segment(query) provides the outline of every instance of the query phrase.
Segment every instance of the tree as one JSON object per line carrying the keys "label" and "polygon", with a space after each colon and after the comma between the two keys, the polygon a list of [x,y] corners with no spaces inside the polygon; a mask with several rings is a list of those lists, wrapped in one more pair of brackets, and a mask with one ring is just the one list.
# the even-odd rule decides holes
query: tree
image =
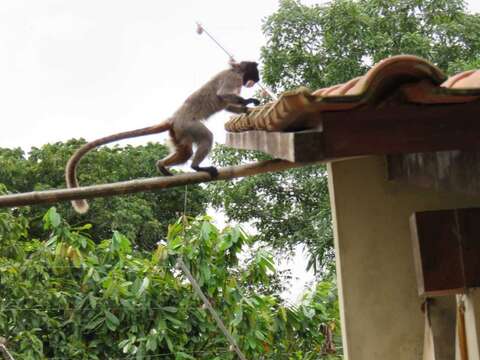
{"label": "tree", "polygon": [[[307,6],[296,0],[280,0],[278,10],[264,20],[263,29],[267,41],[262,50],[263,70],[262,79],[278,93],[301,85],[316,89],[341,83],[364,74],[375,62],[392,55],[406,53],[422,56],[434,63],[449,74],[472,68],[480,68],[480,15],[466,13],[465,3],[460,0],[334,0],[322,5]],[[259,231],[258,237],[284,254],[286,249],[291,249],[300,244],[305,245],[310,255],[308,266],[318,270],[332,265],[333,255],[333,245],[326,170],[323,165],[276,174],[264,175],[229,183],[211,185],[215,207],[223,208],[230,219],[242,222],[251,222]],[[232,165],[248,160],[256,160],[264,156],[249,152],[239,152],[220,147],[215,150],[215,163]]]}
{"label": "tree", "polygon": [[[117,230],[125,234],[138,245],[144,248],[153,248],[158,240],[164,238],[169,224],[176,221],[184,209],[185,187],[155,192],[147,192],[133,195],[108,198],[99,198],[91,201],[91,210],[85,215],[76,215],[69,202],[57,205],[58,211],[72,224],[92,224],[95,237],[101,239],[109,237],[112,230]],[[76,149],[86,142],[82,140],[71,140],[65,143],[48,144],[38,148],[32,148],[28,156],[20,149],[0,149],[0,182],[6,185],[10,192],[23,192],[65,187],[64,170],[66,162]],[[144,146],[104,147],[88,154],[80,164],[78,173],[80,184],[87,185],[157,176],[155,161],[167,154],[166,146],[150,143]],[[207,195],[200,186],[188,186],[188,212],[193,215],[205,213],[207,204]],[[46,206],[34,206],[20,209],[31,221],[31,230],[33,235],[41,237],[44,231],[41,222],[42,214],[49,208]]]}
{"label": "tree", "polygon": [[263,31],[267,38],[267,45],[262,48],[263,80],[279,92],[301,85],[315,89],[341,83],[365,73],[371,65],[387,57],[398,54],[412,54],[426,58],[449,74],[459,71],[479,66],[480,42],[480,15],[467,13],[464,0],[335,0],[325,5],[306,6],[295,0],[280,0],[278,11],[266,19],[263,25]]}
{"label": "tree", "polygon": [[70,227],[54,208],[50,208],[43,217],[43,225],[47,233],[46,238],[32,238],[28,228],[28,218],[8,212],[0,212],[0,292],[4,294],[0,300],[0,333],[8,339],[10,351],[19,358],[32,360],[50,358],[87,359],[122,358],[143,359],[149,356],[160,356],[165,359],[233,359],[237,356],[228,349],[229,345],[179,269],[175,265],[179,256],[183,259],[249,359],[338,359],[341,353],[330,340],[338,343],[337,305],[335,301],[324,301],[335,294],[333,282],[325,282],[314,289],[298,307],[288,307],[277,297],[250,291],[251,287],[268,287],[276,272],[271,255],[260,250],[240,265],[239,252],[252,241],[239,227],[228,227],[220,232],[206,217],[181,219],[169,227],[167,238],[152,252],[135,249],[127,237],[118,232],[106,240],[90,239],[89,226]]}

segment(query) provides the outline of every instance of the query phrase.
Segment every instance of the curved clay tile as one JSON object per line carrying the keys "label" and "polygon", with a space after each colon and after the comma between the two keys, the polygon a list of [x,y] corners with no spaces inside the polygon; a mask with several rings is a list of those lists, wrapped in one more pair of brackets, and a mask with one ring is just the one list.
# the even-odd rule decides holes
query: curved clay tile
{"label": "curved clay tile", "polygon": [[455,89],[480,89],[480,70],[474,70],[466,73],[468,73],[467,75],[460,78],[456,81],[451,84],[450,88]]}
{"label": "curved clay tile", "polygon": [[331,93],[344,84],[339,84],[325,88],[322,88],[317,90],[312,93],[312,95],[317,96],[325,96]]}
{"label": "curved clay tile", "polygon": [[349,93],[349,91],[364,77],[357,77],[353,79],[352,79],[338,87],[335,88],[327,94],[325,95],[334,96],[345,95]]}
{"label": "curved clay tile", "polygon": [[[330,111],[342,111],[373,103],[378,99],[384,99],[396,89],[400,89],[405,96],[403,101],[416,103],[431,104],[472,101],[480,98],[480,71],[471,71],[454,76],[446,81],[446,76],[435,66],[426,60],[412,55],[399,55],[382,60],[371,68],[365,75],[351,80],[345,83],[317,90],[313,92],[303,87],[283,93],[277,101],[268,104],[254,109],[247,114],[235,116],[225,124],[226,130],[236,132],[256,129],[260,130],[275,131],[293,130],[314,128],[319,125],[321,112]],[[477,88],[479,94],[466,94],[460,93],[471,90],[460,90]],[[448,90],[439,91],[441,85],[450,88],[448,95],[444,93]]]}
{"label": "curved clay tile", "polygon": [[457,74],[453,76],[448,78],[445,82],[441,84],[441,87],[450,88],[456,87],[456,83],[463,79],[469,77],[473,72],[474,74],[475,70],[469,70]]}
{"label": "curved clay tile", "polygon": [[396,81],[401,82],[402,78],[410,77],[418,79],[427,78],[438,84],[442,83],[446,78],[442,71],[434,65],[426,60],[416,56],[410,55],[397,55],[383,60],[372,67],[347,93],[349,95],[360,95],[369,92],[375,91],[381,82],[386,81]]}

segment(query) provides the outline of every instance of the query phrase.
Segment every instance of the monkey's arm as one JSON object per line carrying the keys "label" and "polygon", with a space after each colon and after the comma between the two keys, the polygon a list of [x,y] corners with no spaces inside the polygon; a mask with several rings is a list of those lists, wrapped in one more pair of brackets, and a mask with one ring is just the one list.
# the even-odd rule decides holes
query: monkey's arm
{"label": "monkey's arm", "polygon": [[256,106],[260,104],[259,100],[252,98],[246,99],[238,95],[240,93],[242,86],[242,78],[238,74],[232,73],[228,73],[224,78],[222,82],[217,91],[217,95],[221,100],[225,102],[229,105],[233,105],[245,107],[252,102]]}
{"label": "monkey's arm", "polygon": [[247,113],[249,108],[243,105],[238,105],[230,104],[226,106],[225,110],[230,112],[233,113],[238,114]]}
{"label": "monkey's arm", "polygon": [[260,105],[260,101],[254,98],[250,98],[246,99],[238,95],[234,94],[223,94],[217,93],[217,96],[222,100],[229,104],[229,105],[226,106],[241,106],[245,107],[251,103],[252,103],[256,106]]}

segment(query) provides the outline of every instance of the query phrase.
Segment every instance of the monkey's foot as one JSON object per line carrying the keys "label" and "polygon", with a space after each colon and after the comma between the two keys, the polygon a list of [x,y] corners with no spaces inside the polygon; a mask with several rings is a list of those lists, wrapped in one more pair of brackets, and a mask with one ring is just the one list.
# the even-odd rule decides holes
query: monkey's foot
{"label": "monkey's foot", "polygon": [[210,166],[208,167],[192,166],[192,169],[199,171],[208,172],[211,177],[214,178],[218,177],[218,171],[216,167]]}
{"label": "monkey's foot", "polygon": [[163,166],[160,160],[158,162],[157,160],[156,166],[159,172],[163,174],[165,176],[173,176],[173,172],[172,174],[167,168]]}

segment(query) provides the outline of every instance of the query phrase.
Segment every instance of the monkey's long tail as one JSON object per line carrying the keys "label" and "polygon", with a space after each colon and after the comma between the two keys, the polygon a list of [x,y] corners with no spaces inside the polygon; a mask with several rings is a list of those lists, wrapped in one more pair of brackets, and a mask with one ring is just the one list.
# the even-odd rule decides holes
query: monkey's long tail
{"label": "monkey's long tail", "polygon": [[[164,132],[171,128],[171,123],[168,121],[161,122],[163,123],[148,127],[119,133],[108,136],[89,142],[78,149],[70,158],[66,166],[65,173],[67,188],[74,188],[79,186],[76,174],[76,168],[82,157],[91,150],[102,145],[124,139],[143,136]],[[87,212],[89,208],[88,202],[84,199],[79,200],[74,200],[71,202],[73,207],[76,212],[82,214]]]}

